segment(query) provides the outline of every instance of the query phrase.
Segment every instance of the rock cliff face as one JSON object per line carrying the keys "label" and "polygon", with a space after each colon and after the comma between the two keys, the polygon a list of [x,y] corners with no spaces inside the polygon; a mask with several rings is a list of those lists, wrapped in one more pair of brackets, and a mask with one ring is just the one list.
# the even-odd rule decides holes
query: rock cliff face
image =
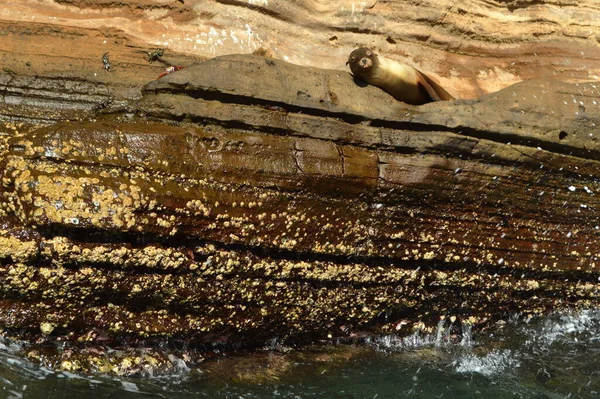
{"label": "rock cliff face", "polygon": [[[598,135],[600,91],[589,79],[598,71],[598,44],[592,32],[595,22],[592,4],[473,3],[442,9],[429,3],[374,3],[357,8],[349,2],[131,2],[74,1],[50,3],[23,2],[3,13],[1,54],[5,61],[0,108],[4,134],[0,165],[0,276],[0,325],[4,334],[31,342],[29,356],[59,368],[131,372],[124,362],[99,355],[98,346],[122,347],[141,342],[156,349],[163,339],[204,347],[257,347],[276,337],[293,343],[355,338],[370,334],[484,327],[512,313],[534,315],[562,307],[597,307],[599,291]],[[465,99],[531,77],[539,77],[480,97],[414,107],[399,102],[375,87],[359,85],[341,68],[351,48],[368,44],[400,59],[406,57]],[[129,364],[168,367],[169,360],[161,352]],[[54,354],[47,346],[58,341],[69,342],[73,350]],[[229,55],[196,63],[212,54],[258,50],[259,55]],[[167,64],[189,66],[155,81]],[[108,51],[111,68],[105,72],[101,58]],[[558,50],[568,44],[561,56],[568,64],[558,67]],[[245,22],[246,36],[231,24]],[[169,44],[161,57],[153,47]],[[164,26],[170,27],[167,39],[159,35]],[[22,15],[36,16],[36,22],[24,21]],[[50,36],[43,46],[35,37]]]}
{"label": "rock cliff face", "polygon": [[[136,0],[125,2],[106,0],[76,0],[44,2],[2,0],[2,29],[6,38],[14,38],[0,44],[4,63],[12,69],[20,66],[16,54],[42,58],[48,69],[56,73],[79,72],[97,65],[99,57],[108,50],[113,57],[115,69],[135,69],[142,55],[151,47],[167,48],[172,62],[174,52],[206,58],[227,54],[259,52],[300,65],[343,70],[346,57],[355,47],[368,46],[388,56],[409,63],[438,80],[453,93],[463,98],[474,98],[527,79],[543,78],[574,82],[596,80],[600,74],[599,39],[600,11],[594,1],[470,1],[434,0],[397,2],[370,0],[359,2],[344,0],[327,1],[321,0],[210,0]],[[71,55],[66,62],[60,58],[65,54]],[[143,78],[138,74],[130,74],[136,79]]]}

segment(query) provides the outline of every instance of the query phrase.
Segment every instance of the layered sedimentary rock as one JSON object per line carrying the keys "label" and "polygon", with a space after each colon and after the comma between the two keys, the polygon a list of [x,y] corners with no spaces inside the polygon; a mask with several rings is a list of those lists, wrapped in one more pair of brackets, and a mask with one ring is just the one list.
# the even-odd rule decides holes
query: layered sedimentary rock
{"label": "layered sedimentary rock", "polygon": [[[225,348],[259,347],[275,339],[293,343],[355,338],[373,334],[430,332],[434,329],[484,328],[511,314],[533,315],[564,307],[597,307],[599,291],[598,201],[600,94],[596,82],[581,83],[598,70],[592,18],[573,23],[576,13],[595,12],[587,3],[553,12],[560,3],[453,6],[442,16],[434,8],[378,2],[356,9],[343,2],[214,2],[221,12],[209,14],[204,3],[141,3],[102,2],[22,3],[3,13],[1,51],[7,66],[0,76],[2,132],[0,163],[0,324],[3,334],[33,343],[29,356],[56,367],[120,372],[168,366],[170,359],[157,348],[167,339],[203,350],[217,344]],[[467,98],[512,84],[524,77],[541,77],[474,98],[414,107],[399,102],[377,88],[357,84],[342,65],[353,47],[366,44],[402,60],[398,49],[460,97]],[[257,17],[246,37],[232,30],[219,40],[224,19]],[[123,354],[140,343],[149,348],[142,357],[107,358],[104,346],[125,348]],[[155,54],[161,24],[173,24],[164,55]],[[61,14],[61,21],[23,22],[15,9],[41,17]],[[275,25],[280,26],[279,42],[253,42]],[[269,55],[232,55],[197,63],[200,59],[235,50]],[[178,29],[199,29],[198,38],[176,41]],[[155,80],[168,64],[189,67]],[[114,22],[142,17],[145,22],[114,29]],[[521,22],[526,29],[500,29],[497,21]],[[58,353],[49,350],[55,342],[68,342],[72,349]],[[284,34],[300,24],[306,31],[302,38]],[[52,35],[43,47],[31,38]],[[192,50],[191,43],[201,48],[192,56],[175,52]],[[101,55],[108,53],[111,68],[105,71]],[[305,66],[282,62],[285,57]]]}
{"label": "layered sedimentary rock", "polygon": [[[10,53],[39,56],[54,73],[66,70],[59,57],[71,50],[79,55],[69,61],[69,73],[79,73],[97,63],[103,52],[109,51],[114,60],[115,70],[132,68],[148,49],[154,47],[168,48],[170,54],[181,53],[208,58],[226,54],[259,52],[300,65],[343,70],[346,56],[356,47],[368,46],[387,56],[406,62],[433,76],[454,94],[464,98],[474,98],[526,79],[541,78],[575,81],[597,80],[600,75],[600,64],[598,36],[600,13],[595,2],[558,0],[547,2],[525,1],[411,1],[393,2],[372,0],[360,2],[346,0],[332,1],[310,0],[287,1],[279,0],[211,0],[139,0],[124,2],[96,0],[76,0],[49,2],[21,1],[17,3],[2,0],[2,31],[9,33],[23,30],[28,34],[0,44],[0,52],[5,52],[8,67],[15,70],[19,65]],[[43,40],[28,40],[39,34]],[[131,74],[134,80],[140,75]]]}
{"label": "layered sedimentary rock", "polygon": [[[137,116],[112,115],[104,121],[72,122],[41,128],[9,140],[2,162],[3,240],[2,324],[6,334],[36,339],[118,344],[165,337],[198,344],[259,345],[274,337],[292,342],[434,328],[445,316],[455,324],[484,326],[515,311],[531,315],[563,306],[594,306],[598,299],[597,188],[598,163],[593,124],[599,120],[596,107],[582,108],[598,92],[592,84],[525,83],[477,100],[413,107],[400,104],[376,88],[355,86],[350,75],[333,71],[308,69],[257,56],[232,56],[212,60],[167,76],[147,86],[143,98],[135,104]],[[520,112],[530,115],[545,112],[544,126]]]}

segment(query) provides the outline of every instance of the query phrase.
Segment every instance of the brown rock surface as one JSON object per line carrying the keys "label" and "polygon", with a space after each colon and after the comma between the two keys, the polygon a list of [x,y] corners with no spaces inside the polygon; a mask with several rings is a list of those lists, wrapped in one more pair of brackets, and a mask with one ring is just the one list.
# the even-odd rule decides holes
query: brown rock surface
{"label": "brown rock surface", "polygon": [[[553,14],[558,4],[516,6],[501,12],[486,3],[450,7],[444,15],[427,2],[420,10],[378,2],[358,11],[348,2],[128,2],[77,1],[53,3],[24,2],[2,13],[0,55],[7,68],[0,77],[3,142],[0,164],[0,258],[0,324],[5,334],[41,344],[68,340],[78,351],[52,355],[37,345],[29,356],[62,368],[128,372],[97,364],[95,345],[125,346],[140,341],[153,345],[165,338],[191,343],[256,346],[276,337],[295,343],[376,333],[430,331],[445,317],[447,329],[473,324],[481,328],[511,313],[534,315],[560,307],[596,307],[599,300],[598,142],[596,125],[600,123],[600,95],[596,83],[564,83],[553,78],[588,79],[597,69],[597,57],[577,55],[577,50],[597,54],[597,42],[584,31],[595,26],[592,18],[573,23],[576,13],[595,12],[586,2]],[[436,55],[425,71],[438,75],[443,83],[468,97],[483,90],[477,77],[490,61],[485,55],[497,50],[488,87],[498,87],[531,76],[546,78],[524,82],[478,98],[414,107],[397,102],[375,87],[357,85],[346,71],[331,69],[357,44],[403,47]],[[537,29],[549,38],[537,64],[521,63],[519,73],[502,82],[508,60],[527,57],[532,46],[542,46]],[[247,52],[261,47],[274,58],[246,55],[219,57],[194,66],[195,59],[234,49]],[[145,57],[160,41],[159,31],[169,25],[168,48],[159,60],[150,64]],[[251,35],[232,30],[215,37],[234,14],[239,24],[254,16]],[[569,64],[554,77],[557,43],[569,43]],[[153,82],[167,64],[190,66]],[[165,367],[169,360],[153,353],[147,367]],[[522,22],[530,31],[498,28],[509,20]],[[113,65],[109,73],[102,69],[101,55],[108,51]],[[277,59],[306,56],[306,68]],[[193,30],[199,33],[196,50],[183,38]],[[288,34],[293,26],[303,26],[304,34]],[[465,42],[457,32],[472,32]],[[267,40],[279,28],[278,41]],[[52,36],[41,46],[39,37]],[[36,22],[22,19],[35,14]]]}

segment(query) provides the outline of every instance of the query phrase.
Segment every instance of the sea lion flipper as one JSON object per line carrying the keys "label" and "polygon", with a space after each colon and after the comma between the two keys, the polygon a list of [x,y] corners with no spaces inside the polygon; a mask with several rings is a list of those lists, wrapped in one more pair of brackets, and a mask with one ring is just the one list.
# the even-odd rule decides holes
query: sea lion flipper
{"label": "sea lion flipper", "polygon": [[442,100],[447,101],[454,100],[454,97],[451,95],[443,88],[429,77],[423,73],[417,70],[417,71],[421,78],[420,85],[425,91],[431,99],[433,101],[440,101]]}
{"label": "sea lion flipper", "polygon": [[419,90],[420,90],[424,97],[428,98],[432,101],[440,101],[442,100],[438,93],[436,91],[425,79],[422,80],[418,82]]}

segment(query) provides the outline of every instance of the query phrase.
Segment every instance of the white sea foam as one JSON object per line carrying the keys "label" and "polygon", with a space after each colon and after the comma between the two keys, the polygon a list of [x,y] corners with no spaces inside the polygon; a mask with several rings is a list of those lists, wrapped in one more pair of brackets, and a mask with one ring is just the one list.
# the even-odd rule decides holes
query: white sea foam
{"label": "white sea foam", "polygon": [[520,366],[520,362],[517,355],[510,350],[503,350],[501,351],[493,351],[483,356],[478,356],[474,354],[464,355],[452,363],[457,373],[477,373],[488,377],[497,375]]}
{"label": "white sea foam", "polygon": [[435,336],[431,335],[426,335],[416,332],[408,336],[402,337],[393,334],[374,338],[367,339],[367,342],[377,349],[385,351],[395,351],[409,349],[415,349],[427,346],[431,346],[435,344]]}
{"label": "white sea foam", "polygon": [[580,339],[582,335],[586,335],[586,340],[595,341],[600,339],[599,330],[600,332],[600,311],[594,310],[583,310],[576,312],[565,312],[552,316],[547,317],[543,319],[541,326],[533,329],[529,332],[529,338],[527,344],[536,344],[543,348],[551,345],[557,342],[569,343]]}
{"label": "white sea foam", "polygon": [[435,333],[431,334],[425,334],[421,331],[417,331],[410,335],[406,336],[400,336],[393,334],[369,339],[366,341],[377,349],[387,351],[396,351],[410,349],[418,349],[423,347],[434,346],[437,348],[442,348],[451,347],[458,344],[464,347],[469,347],[473,345],[473,338],[471,330],[471,326],[466,323],[461,325],[462,333],[460,337],[456,335],[455,324],[448,317],[439,321]]}
{"label": "white sea foam", "polygon": [[124,390],[130,392],[136,393],[140,392],[140,390],[136,384],[132,382],[122,380],[121,383]]}

